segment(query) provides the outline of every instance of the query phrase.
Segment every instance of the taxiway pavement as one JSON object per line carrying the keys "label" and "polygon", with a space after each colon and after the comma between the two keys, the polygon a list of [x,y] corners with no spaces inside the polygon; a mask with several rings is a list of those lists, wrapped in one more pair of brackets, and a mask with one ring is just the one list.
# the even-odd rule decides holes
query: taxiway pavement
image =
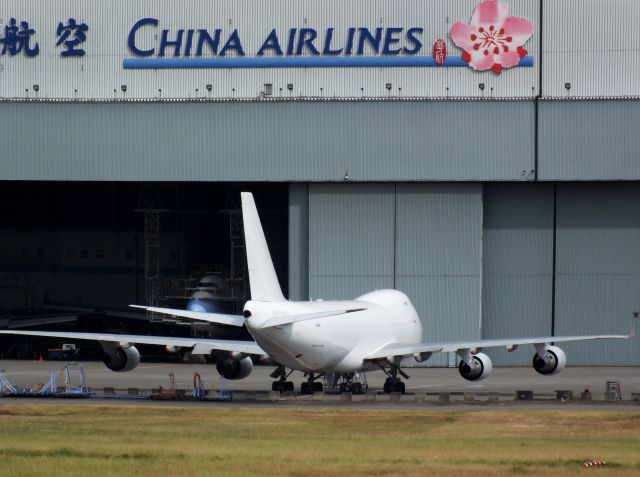
{"label": "taxiway pavement", "polygon": [[[511,368],[495,368],[489,378],[480,382],[468,382],[461,378],[456,368],[404,368],[411,379],[405,381],[407,393],[488,393],[513,394],[520,390],[531,390],[536,395],[555,395],[556,390],[571,390],[576,398],[586,389],[590,390],[594,400],[604,400],[606,381],[619,381],[623,400],[630,400],[632,393],[640,393],[640,367],[569,367],[559,374],[547,377],[539,375],[530,367]],[[123,373],[112,372],[99,362],[83,362],[88,385],[96,391],[108,386],[118,389],[137,388],[142,389],[169,388],[169,373],[174,373],[178,388],[190,390],[193,386],[194,373],[199,372],[207,389],[220,389],[219,377],[213,365],[178,363],[143,363],[132,371]],[[47,381],[50,369],[60,371],[65,363],[61,361],[34,361],[0,360],[0,369],[4,369],[6,378],[17,388]],[[256,366],[249,377],[238,381],[225,381],[226,389],[233,391],[270,391],[272,379],[269,375],[275,367],[269,366]],[[370,391],[381,391],[385,377],[381,371],[366,373]],[[295,383],[297,391],[304,378],[302,373],[294,372],[289,379]],[[77,384],[78,372],[72,369],[72,380]],[[63,383],[60,376],[57,383]]]}

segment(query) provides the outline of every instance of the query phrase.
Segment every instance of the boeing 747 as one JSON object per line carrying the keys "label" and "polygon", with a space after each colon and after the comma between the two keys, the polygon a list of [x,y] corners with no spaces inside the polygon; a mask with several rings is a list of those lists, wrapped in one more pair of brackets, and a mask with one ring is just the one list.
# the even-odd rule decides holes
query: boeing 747
{"label": "boeing 747", "polygon": [[634,337],[637,324],[628,335],[549,336],[501,339],[485,339],[433,342],[423,340],[423,325],[409,297],[400,291],[392,289],[374,291],[347,301],[289,301],[282,294],[252,194],[246,192],[241,194],[251,298],[244,306],[242,316],[142,306],[136,306],[145,310],[201,321],[247,328],[254,341],[238,341],[192,338],[160,337],[96,333],[2,330],[0,334],[26,335],[98,341],[104,349],[104,364],[113,371],[130,371],[140,363],[140,355],[135,344],[164,345],[170,352],[181,348],[190,350],[192,355],[207,355],[216,359],[218,372],[227,379],[242,379],[250,374],[253,367],[251,355],[258,355],[277,364],[272,390],[293,391],[293,383],[287,380],[291,370],[303,371],[307,377],[300,388],[303,393],[323,390],[320,377],[332,376],[340,378],[342,390],[358,393],[364,391],[357,379],[358,372],[379,369],[386,373],[384,392],[404,392],[406,375],[401,368],[402,360],[409,358],[423,363],[434,354],[456,352],[460,376],[468,381],[478,381],[490,376],[493,361],[481,349],[503,347],[512,350],[521,345],[532,345],[535,349],[532,362],[533,368],[542,375],[555,375],[566,366],[566,355],[556,343],[601,339],[628,339]]}

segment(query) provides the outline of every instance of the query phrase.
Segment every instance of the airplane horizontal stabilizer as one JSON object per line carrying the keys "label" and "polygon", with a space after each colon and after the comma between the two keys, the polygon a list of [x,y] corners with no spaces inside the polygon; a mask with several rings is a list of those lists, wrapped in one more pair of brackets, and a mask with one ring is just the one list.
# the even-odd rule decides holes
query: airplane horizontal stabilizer
{"label": "airplane horizontal stabilizer", "polygon": [[309,313],[298,315],[291,315],[279,316],[268,319],[262,324],[261,328],[281,326],[298,322],[327,317],[362,311],[367,308],[358,308],[356,309],[330,310],[326,311]]}
{"label": "airplane horizontal stabilizer", "polygon": [[244,317],[240,315],[233,315],[213,313],[193,311],[177,309],[144,306],[138,305],[128,305],[133,308],[143,309],[150,312],[163,314],[201,321],[212,323],[221,324],[239,327],[244,326]]}

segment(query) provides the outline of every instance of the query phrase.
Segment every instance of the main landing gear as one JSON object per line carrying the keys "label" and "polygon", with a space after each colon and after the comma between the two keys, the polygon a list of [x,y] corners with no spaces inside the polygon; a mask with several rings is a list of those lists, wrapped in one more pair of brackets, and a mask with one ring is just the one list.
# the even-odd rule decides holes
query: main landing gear
{"label": "main landing gear", "polygon": [[278,366],[270,376],[275,379],[276,378],[278,379],[272,383],[272,391],[282,392],[294,392],[294,385],[292,381],[287,381],[287,378],[293,373],[292,369],[288,374],[284,366]]}
{"label": "main landing gear", "polygon": [[348,372],[350,373],[342,373],[338,375],[333,387],[338,387],[340,392],[349,392],[355,395],[359,395],[362,394],[368,390],[368,385],[365,373]]}
{"label": "main landing gear", "polygon": [[322,382],[315,381],[325,376],[324,372],[320,374],[310,373],[305,373],[305,377],[307,378],[307,381],[301,384],[301,394],[312,394],[318,392],[320,393],[323,392],[323,386]]}
{"label": "main landing gear", "polygon": [[384,384],[383,388],[383,392],[387,394],[390,393],[395,392],[403,394],[405,393],[405,383],[401,381],[397,374],[400,374],[404,379],[409,379],[409,376],[401,370],[398,366],[394,364],[390,364],[387,366],[379,364],[380,369],[388,376]]}

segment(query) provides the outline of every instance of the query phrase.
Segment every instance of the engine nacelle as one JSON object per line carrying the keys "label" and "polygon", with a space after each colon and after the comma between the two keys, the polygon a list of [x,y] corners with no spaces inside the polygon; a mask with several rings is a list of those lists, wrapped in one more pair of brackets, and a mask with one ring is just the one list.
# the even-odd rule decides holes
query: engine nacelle
{"label": "engine nacelle", "polygon": [[469,362],[461,361],[459,365],[459,371],[461,376],[465,379],[471,381],[479,381],[488,377],[492,370],[492,361],[485,353],[478,353],[470,357],[471,358]]}
{"label": "engine nacelle", "polygon": [[566,365],[566,355],[563,350],[555,346],[547,346],[541,356],[538,352],[534,355],[532,364],[535,370],[542,375],[553,375],[558,373],[564,369]]}
{"label": "engine nacelle", "polygon": [[103,361],[107,368],[116,372],[123,372],[130,371],[137,367],[140,362],[140,354],[135,346],[131,346],[124,348],[118,346],[110,349],[106,348],[103,357]]}
{"label": "engine nacelle", "polygon": [[218,373],[226,379],[231,380],[237,380],[245,378],[252,372],[253,364],[250,357],[246,357],[241,359],[228,358],[221,360],[219,360],[216,366]]}

